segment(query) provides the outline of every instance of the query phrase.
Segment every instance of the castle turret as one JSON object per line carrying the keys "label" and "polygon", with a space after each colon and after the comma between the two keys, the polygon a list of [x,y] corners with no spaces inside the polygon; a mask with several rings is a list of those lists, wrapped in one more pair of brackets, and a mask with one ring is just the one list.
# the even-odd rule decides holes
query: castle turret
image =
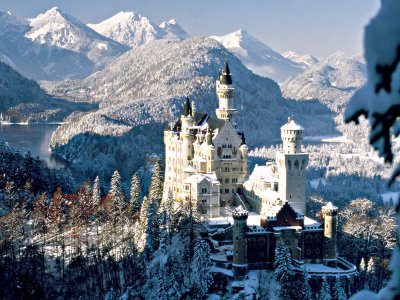
{"label": "castle turret", "polygon": [[216,90],[219,101],[219,106],[216,110],[216,114],[218,118],[226,120],[230,122],[235,129],[236,127],[236,123],[235,119],[237,114],[237,110],[234,103],[235,89],[233,85],[232,79],[229,67],[227,62],[225,62],[224,68],[222,72],[220,73],[219,77],[216,81]]}
{"label": "castle turret", "polygon": [[181,117],[181,134],[180,136],[182,140],[182,162],[185,167],[189,161],[193,159],[193,146],[194,136],[190,131],[190,127],[194,126],[194,118],[192,115],[192,110],[189,98],[186,98],[185,100],[183,109]]}
{"label": "castle turret", "polygon": [[281,127],[281,136],[283,143],[283,147],[281,151],[276,152],[276,160],[278,168],[279,180],[279,193],[283,201],[287,201],[295,210],[304,214],[306,213],[305,191],[306,185],[306,168],[308,164],[308,153],[301,153],[301,145],[303,137],[304,128],[296,123],[290,116],[287,123]]}
{"label": "castle turret", "polygon": [[246,272],[247,268],[247,236],[246,238],[247,224],[248,212],[241,205],[233,211],[232,215],[234,220],[233,233],[233,272],[236,280],[241,279]]}
{"label": "castle turret", "polygon": [[323,255],[323,260],[325,265],[332,267],[336,267],[337,261],[337,220],[338,208],[330,202],[328,204],[322,207],[322,213],[324,221],[324,232]]}

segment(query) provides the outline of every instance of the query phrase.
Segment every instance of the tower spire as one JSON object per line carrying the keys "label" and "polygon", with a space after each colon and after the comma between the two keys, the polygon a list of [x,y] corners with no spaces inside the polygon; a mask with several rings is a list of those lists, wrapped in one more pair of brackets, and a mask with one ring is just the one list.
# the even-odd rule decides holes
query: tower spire
{"label": "tower spire", "polygon": [[216,112],[217,117],[220,119],[226,120],[230,122],[234,128],[236,128],[236,124],[235,120],[237,112],[234,101],[235,92],[235,88],[233,86],[232,76],[231,75],[229,66],[226,60],[224,66],[216,82],[216,90],[219,101],[219,106]]}

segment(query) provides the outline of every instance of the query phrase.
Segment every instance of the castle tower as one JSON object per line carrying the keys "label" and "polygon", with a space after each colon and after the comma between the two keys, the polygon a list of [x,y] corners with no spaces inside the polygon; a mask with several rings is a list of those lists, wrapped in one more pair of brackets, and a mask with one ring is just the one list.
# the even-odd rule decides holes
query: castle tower
{"label": "castle tower", "polygon": [[247,236],[246,238],[247,224],[248,212],[241,205],[233,211],[232,215],[234,220],[233,233],[233,272],[236,280],[242,278],[246,272],[247,268]]}
{"label": "castle tower", "polygon": [[225,62],[223,71],[220,73],[219,77],[216,81],[216,90],[219,101],[219,106],[216,110],[216,116],[220,119],[228,120],[235,129],[236,127],[236,123],[235,119],[237,114],[237,110],[235,107],[234,99],[235,93],[235,88],[233,87],[231,74],[229,68],[228,64],[229,63]]}
{"label": "castle tower", "polygon": [[193,159],[193,146],[194,136],[190,131],[190,127],[194,126],[194,118],[192,114],[192,110],[189,98],[186,97],[181,117],[181,133],[180,137],[182,141],[182,157],[183,167],[187,166],[188,162]]}
{"label": "castle tower", "polygon": [[304,128],[296,123],[290,116],[287,123],[281,127],[281,136],[283,143],[283,147],[281,151],[276,152],[276,160],[278,168],[279,180],[279,193],[283,201],[287,200],[290,205],[297,211],[305,214],[306,212],[305,192],[306,186],[306,168],[308,164],[308,153],[301,153],[301,146],[303,138]]}
{"label": "castle tower", "polygon": [[324,232],[323,255],[323,260],[325,265],[332,267],[336,267],[337,261],[336,263],[337,255],[337,220],[338,208],[330,202],[328,204],[322,207],[322,213],[324,221]]}

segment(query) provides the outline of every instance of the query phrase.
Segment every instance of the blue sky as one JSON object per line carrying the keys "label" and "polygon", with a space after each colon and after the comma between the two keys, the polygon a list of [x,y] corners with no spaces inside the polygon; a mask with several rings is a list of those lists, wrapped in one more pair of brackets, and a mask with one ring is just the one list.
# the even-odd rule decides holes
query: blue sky
{"label": "blue sky", "polygon": [[32,17],[52,7],[56,6],[86,23],[97,23],[122,10],[127,11],[135,11],[147,17],[156,24],[174,17],[182,27],[191,35],[222,35],[243,28],[269,46],[280,52],[292,50],[300,54],[311,53],[321,58],[340,50],[350,55],[362,53],[362,44],[363,28],[377,11],[380,5],[380,0],[230,0],[82,0],[0,0],[0,9],[8,10],[21,17]]}

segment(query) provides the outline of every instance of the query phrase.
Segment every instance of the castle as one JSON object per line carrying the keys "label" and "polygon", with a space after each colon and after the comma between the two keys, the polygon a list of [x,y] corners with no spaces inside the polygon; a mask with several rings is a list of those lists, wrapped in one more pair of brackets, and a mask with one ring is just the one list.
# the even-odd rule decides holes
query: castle
{"label": "castle", "polygon": [[[319,222],[306,216],[306,171],[309,155],[301,151],[304,129],[291,118],[281,128],[282,147],[276,152],[276,163],[269,162],[264,166],[256,165],[253,172],[248,176],[247,154],[248,150],[243,132],[238,129],[236,122],[235,90],[227,61],[216,82],[216,91],[219,102],[215,117],[196,111],[195,104],[186,98],[181,116],[172,129],[164,131],[165,155],[165,191],[170,190],[178,203],[191,200],[196,202],[202,215],[209,220],[223,215],[227,224],[215,225],[227,227],[227,239],[232,241],[232,258],[227,254],[227,261],[232,261],[232,276],[237,279],[243,278],[247,270],[269,268],[273,266],[275,246],[279,240],[283,241],[288,247],[298,270],[307,269],[309,276],[341,276],[352,277],[356,272],[355,266],[338,256],[336,235],[338,209],[330,203],[322,208],[323,221]],[[249,224],[249,214],[257,216],[258,224]],[[238,206],[227,215],[226,206]]]}

